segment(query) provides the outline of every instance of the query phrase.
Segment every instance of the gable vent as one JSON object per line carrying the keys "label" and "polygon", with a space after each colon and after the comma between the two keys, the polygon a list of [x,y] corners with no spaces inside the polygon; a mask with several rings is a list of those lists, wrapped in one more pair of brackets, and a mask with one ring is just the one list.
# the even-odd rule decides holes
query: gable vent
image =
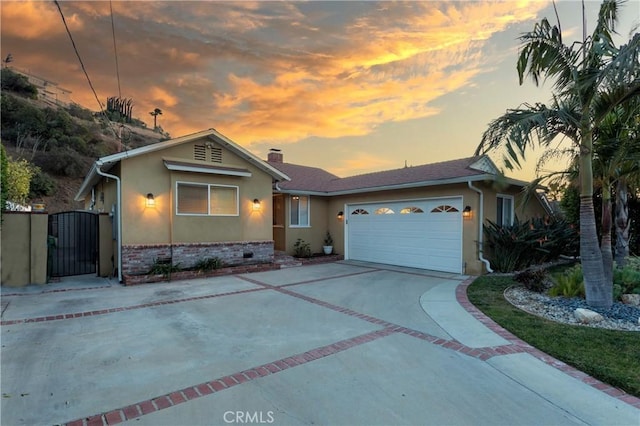
{"label": "gable vent", "polygon": [[208,145],[194,145],[194,159],[196,160],[217,163],[222,163],[222,148],[218,147],[206,144]]}
{"label": "gable vent", "polygon": [[195,160],[206,161],[206,147],[203,145],[194,145],[194,158]]}
{"label": "gable vent", "polygon": [[222,163],[222,149],[219,147],[211,147],[210,152],[210,161],[213,162]]}

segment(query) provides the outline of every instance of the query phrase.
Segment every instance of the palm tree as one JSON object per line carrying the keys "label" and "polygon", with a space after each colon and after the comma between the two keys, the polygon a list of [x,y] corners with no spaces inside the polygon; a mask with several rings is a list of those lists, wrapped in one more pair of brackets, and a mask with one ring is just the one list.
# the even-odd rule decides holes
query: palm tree
{"label": "palm tree", "polygon": [[155,108],[153,112],[148,113],[154,117],[154,131],[157,127],[157,117],[158,115],[162,115],[162,110],[158,108]]}
{"label": "palm tree", "polygon": [[509,110],[502,116],[491,122],[477,149],[476,155],[500,148],[506,148],[505,165],[510,168],[524,158],[526,151],[537,145],[548,148],[557,136],[565,136],[579,149],[578,165],[580,188],[580,253],[584,276],[587,304],[596,307],[609,307],[612,303],[612,283],[605,278],[602,254],[599,247],[593,204],[593,132],[604,118],[618,105],[640,94],[640,83],[638,62],[640,43],[640,35],[635,34],[628,44],[618,47],[613,44],[612,35],[622,0],[605,0],[600,7],[597,24],[592,34],[579,43],[575,43],[568,46],[563,43],[560,25],[551,26],[546,18],[536,25],[533,30],[519,37],[522,43],[517,66],[520,85],[526,76],[530,76],[537,85],[542,77],[554,79],[554,95],[550,106],[538,103],[534,105],[525,104],[520,108]]}
{"label": "palm tree", "polygon": [[[604,120],[598,145],[603,144],[606,152],[608,144],[619,147],[605,163],[609,171],[613,183],[616,187],[615,194],[616,215],[614,223],[616,232],[616,242],[615,259],[618,267],[623,267],[629,254],[629,232],[631,224],[629,220],[628,201],[628,191],[630,186],[637,188],[640,182],[640,96],[617,108]],[[606,154],[601,156],[607,160]],[[597,148],[597,155],[601,150]]]}

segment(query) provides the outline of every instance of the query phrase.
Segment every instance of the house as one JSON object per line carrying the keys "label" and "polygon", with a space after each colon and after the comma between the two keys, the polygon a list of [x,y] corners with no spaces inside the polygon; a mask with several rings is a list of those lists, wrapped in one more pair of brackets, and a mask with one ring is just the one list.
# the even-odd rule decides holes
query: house
{"label": "house", "polygon": [[[112,253],[100,253],[101,263],[108,263],[112,257],[111,270],[117,270],[121,282],[125,276],[147,273],[158,260],[168,260],[185,268],[193,266],[200,260],[217,257],[229,265],[272,262],[274,253],[272,235],[272,188],[275,183],[288,180],[287,176],[213,129],[212,129],[100,158],[95,162],[81,185],[75,199],[84,202],[87,210],[109,213],[112,219]],[[100,267],[102,273],[110,268]]]}
{"label": "house", "polygon": [[212,128],[201,132],[100,158],[93,165],[75,198],[84,201],[87,210],[109,213],[113,227],[111,249],[99,255],[102,263],[112,262],[111,269],[117,269],[120,277],[147,273],[160,258],[188,268],[203,259],[217,257],[231,265],[273,262],[275,249],[293,254],[297,240],[309,243],[313,252],[320,252],[327,230],[333,235],[335,251],[350,259],[458,273],[479,274],[489,269],[480,244],[484,219],[506,224],[513,222],[516,214],[522,218],[546,214],[541,200],[534,199],[526,205],[519,203],[524,182],[503,177],[488,157],[481,156],[341,178],[319,168],[286,163],[282,152],[272,149],[265,162]]}
{"label": "house", "polygon": [[486,218],[498,224],[512,224],[516,215],[521,219],[548,214],[544,197],[535,197],[524,205],[522,191],[528,183],[504,177],[486,155],[341,178],[317,168],[285,163],[281,152],[273,149],[268,156],[268,164],[289,176],[290,180],[277,183],[274,188],[274,242],[276,250],[292,251],[298,238],[310,243],[313,251],[319,251],[326,231],[330,232],[338,250],[344,253],[345,259],[358,260],[456,273],[479,274],[491,270],[482,250],[483,226]]}

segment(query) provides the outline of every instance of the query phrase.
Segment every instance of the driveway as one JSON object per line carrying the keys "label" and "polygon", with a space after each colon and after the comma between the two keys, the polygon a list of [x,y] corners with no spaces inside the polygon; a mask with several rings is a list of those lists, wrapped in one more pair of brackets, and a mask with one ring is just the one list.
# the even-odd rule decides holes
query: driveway
{"label": "driveway", "polygon": [[465,276],[363,263],[339,262],[269,272],[128,287],[93,278],[19,290],[2,287],[2,425],[100,424],[165,425],[222,425],[226,424],[321,425],[461,425],[640,424],[640,401],[593,379],[533,349],[496,326],[468,304],[464,291]]}

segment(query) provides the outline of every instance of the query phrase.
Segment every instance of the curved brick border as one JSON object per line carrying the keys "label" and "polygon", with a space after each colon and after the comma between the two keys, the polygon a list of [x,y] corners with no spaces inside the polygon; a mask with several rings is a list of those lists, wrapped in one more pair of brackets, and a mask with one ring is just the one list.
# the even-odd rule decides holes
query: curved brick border
{"label": "curved brick border", "polygon": [[[64,423],[69,426],[112,425],[127,421],[217,392],[223,391],[231,387],[291,368],[311,362],[396,333],[400,333],[485,361],[493,357],[517,353],[528,353],[557,369],[629,405],[640,408],[640,399],[602,382],[550,356],[528,344],[501,327],[470,303],[467,296],[467,287],[478,277],[470,277],[456,287],[456,299],[472,316],[510,343],[505,345],[479,348],[471,348],[455,340],[447,340],[422,332],[404,327],[375,317],[295,292],[289,288],[296,285],[317,283],[325,280],[324,278],[292,283],[282,286],[273,286],[247,276],[238,276],[243,280],[256,284],[258,288],[211,295],[200,296],[97,311],[8,321],[2,321],[2,325],[58,320],[113,313],[127,310],[146,308],[157,305],[171,304],[236,294],[268,290],[275,291],[350,316],[378,325],[380,329],[258,366],[222,377],[174,391],[123,407]],[[381,269],[373,268],[368,271],[341,275],[347,276],[373,272]]]}
{"label": "curved brick border", "polygon": [[473,276],[460,283],[456,289],[456,299],[461,306],[475,318],[492,331],[517,346],[523,348],[525,352],[553,367],[572,377],[630,405],[640,409],[640,398],[628,394],[622,390],[602,382],[583,372],[535,348],[517,337],[499,325],[483,313],[469,301],[467,294],[467,290],[470,284],[474,282],[478,277]]}

